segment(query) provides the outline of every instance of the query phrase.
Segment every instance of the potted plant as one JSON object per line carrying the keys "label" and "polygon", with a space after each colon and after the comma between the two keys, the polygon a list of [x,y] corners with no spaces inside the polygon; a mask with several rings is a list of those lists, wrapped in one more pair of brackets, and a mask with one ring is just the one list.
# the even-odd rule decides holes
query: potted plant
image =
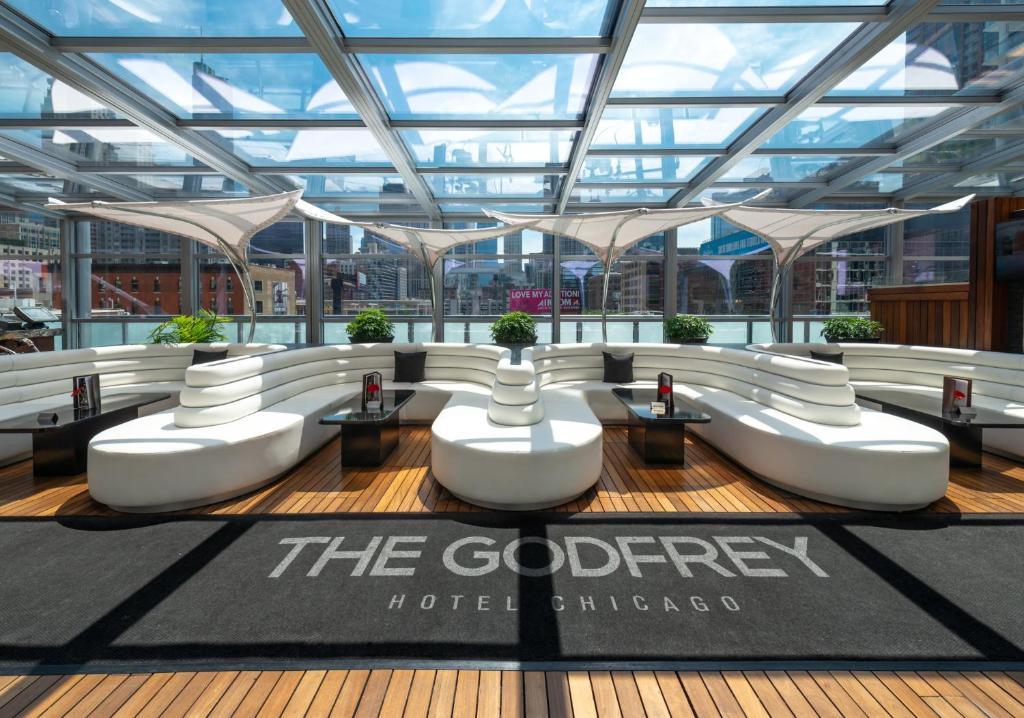
{"label": "potted plant", "polygon": [[671,343],[688,344],[705,344],[714,331],[712,324],[702,317],[691,315],[675,315],[665,321],[664,330],[666,340]]}
{"label": "potted plant", "polygon": [[376,309],[367,309],[358,313],[345,328],[351,343],[391,343],[394,338],[394,325],[383,311]]}
{"label": "potted plant", "polygon": [[490,326],[490,334],[495,344],[512,349],[513,355],[513,361],[517,361],[523,347],[531,346],[537,342],[536,323],[532,316],[523,311],[515,311],[504,314]]}
{"label": "potted plant", "polygon": [[154,329],[149,336],[150,342],[155,344],[178,343],[199,343],[222,342],[228,339],[221,327],[232,321],[228,318],[219,316],[213,311],[201,308],[196,315],[181,315],[175,316],[164,322]]}
{"label": "potted plant", "polygon": [[849,342],[862,343],[878,343],[884,328],[882,324],[876,321],[861,317],[833,317],[826,320],[821,331],[822,337],[829,343]]}

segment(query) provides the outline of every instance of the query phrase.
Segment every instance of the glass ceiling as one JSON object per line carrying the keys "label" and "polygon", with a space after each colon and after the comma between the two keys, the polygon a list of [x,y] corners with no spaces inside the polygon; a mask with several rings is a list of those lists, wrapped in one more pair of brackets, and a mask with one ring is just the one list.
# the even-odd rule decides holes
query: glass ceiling
{"label": "glass ceiling", "polygon": [[[10,200],[39,204],[45,196],[117,199],[236,196],[302,188],[310,199],[333,211],[438,222],[479,220],[482,207],[544,212],[691,204],[706,198],[737,202],[770,187],[769,205],[941,200],[968,190],[991,194],[1022,191],[1024,104],[1012,94],[1024,81],[1023,2],[942,0],[957,13],[948,20],[940,12],[909,22],[885,13],[886,0],[648,0],[639,21],[616,0],[323,0],[330,15],[294,19],[280,0],[4,0],[53,39],[52,50],[74,55],[55,78],[40,69],[51,59],[0,51],[0,192]],[[865,62],[853,63],[850,47],[879,32],[888,44]],[[115,93],[93,92],[90,77],[117,88]],[[846,6],[841,23],[822,6]],[[992,5],[1008,6],[1011,16],[992,14]],[[46,174],[55,165],[68,169],[57,179]]]}

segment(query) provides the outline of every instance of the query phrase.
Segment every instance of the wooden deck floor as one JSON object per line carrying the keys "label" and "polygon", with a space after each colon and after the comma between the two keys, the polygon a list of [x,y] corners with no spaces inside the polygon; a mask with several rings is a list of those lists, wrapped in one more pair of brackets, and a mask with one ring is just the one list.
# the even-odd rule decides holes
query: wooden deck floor
{"label": "wooden deck floor", "polygon": [[[917,673],[913,672],[771,671],[678,672],[534,672],[451,670],[318,670],[314,671],[249,671],[47,676],[0,676],[0,718],[11,716],[335,716],[647,716],[858,716],[925,716],[929,718],[1012,718],[1024,715],[1024,673],[984,672]],[[844,509],[797,497],[760,482],[703,442],[689,438],[686,467],[647,468],[632,455],[623,429],[611,427],[605,432],[604,471],[598,486],[560,511],[664,512],[836,512]],[[341,472],[337,441],[327,446],[275,484],[241,498],[190,512],[210,514],[467,511],[480,510],[451,497],[429,475],[429,429],[403,428],[402,445],[383,468]],[[29,461],[0,469],[0,516],[110,515],[114,513],[89,498],[84,476],[34,483]],[[947,497],[925,510],[940,512],[1024,512],[1024,466],[987,455],[982,470],[954,471]]]}
{"label": "wooden deck floor", "polygon": [[[628,445],[624,428],[612,427],[605,430],[604,469],[600,482],[579,499],[557,509],[576,512],[834,512],[844,509],[793,495],[759,481],[699,439],[687,437],[687,466],[659,468],[643,466]],[[453,497],[433,480],[429,470],[430,433],[427,427],[404,427],[400,447],[381,468],[341,471],[337,441],[324,447],[278,482],[247,496],[191,511],[195,514],[294,514],[300,513],[481,511]],[[115,513],[90,499],[84,476],[34,482],[29,461],[0,469],[0,516],[111,515]],[[1024,512],[1024,466],[987,454],[982,470],[954,470],[947,496],[926,510],[937,512]]]}
{"label": "wooden deck floor", "polygon": [[931,718],[1011,718],[1024,715],[1024,675],[1004,672],[938,673],[755,671],[699,672],[532,672],[429,670],[250,671],[142,674],[0,677],[0,716],[68,716],[96,718],[115,716],[237,716],[241,718],[283,716],[411,716],[420,718],[446,716],[626,717],[694,716],[718,718],[735,716],[808,717],[855,716],[861,718],[920,716]]}

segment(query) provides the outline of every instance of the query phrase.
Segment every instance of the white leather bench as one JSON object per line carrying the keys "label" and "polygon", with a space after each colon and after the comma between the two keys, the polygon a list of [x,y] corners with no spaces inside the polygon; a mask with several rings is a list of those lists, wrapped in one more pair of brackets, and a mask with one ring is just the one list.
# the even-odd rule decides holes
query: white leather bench
{"label": "white leather bench", "polygon": [[[820,352],[843,352],[844,365],[848,367],[852,386],[883,390],[887,388],[911,390],[941,398],[943,376],[958,376],[972,379],[973,403],[1019,419],[1024,417],[1024,356],[1018,354],[907,345],[846,343],[832,344],[777,343],[753,345],[749,349],[810,358],[811,349]],[[987,429],[983,431],[984,450],[1024,462],[1024,431],[1012,429]]]}
{"label": "white leather bench", "polygon": [[[79,375],[100,374],[101,395],[142,392],[165,392],[171,395],[168,400],[143,407],[140,411],[144,414],[159,412],[177,405],[179,393],[184,385],[185,370],[191,363],[194,350],[227,350],[230,357],[285,350],[284,345],[215,343],[171,345],[167,344],[127,345],[11,355],[0,354],[0,419],[28,415],[70,404],[71,378]],[[31,435],[3,434],[0,438],[0,465],[31,458]]]}
{"label": "white leather bench", "polygon": [[[428,344],[371,344],[313,347],[189,368],[179,406],[172,412],[139,419],[96,435],[89,448],[89,491],[95,499],[119,510],[133,512],[167,511],[210,503],[253,490],[274,480],[338,434],[338,426],[321,426],[318,420],[338,404],[360,393],[362,376],[369,371],[382,371],[385,389],[412,388],[418,393],[400,413],[402,423],[434,422],[440,441],[450,441],[451,451],[434,450],[435,476],[444,485],[457,488],[470,481],[479,485],[465,497],[514,496],[520,506],[533,506],[548,499],[534,497],[522,469],[522,457],[531,455],[535,473],[549,477],[545,491],[562,482],[578,494],[596,481],[600,473],[600,426],[591,422],[588,448],[597,437],[597,469],[590,465],[589,484],[580,489],[582,468],[563,472],[557,452],[572,445],[546,436],[566,436],[557,412],[550,422],[538,404],[530,365],[510,366],[507,350],[491,345]],[[394,383],[394,351],[427,351],[425,381],[413,384]],[[469,440],[485,436],[515,450],[479,452],[484,442]],[[500,402],[495,403],[492,388],[498,386]],[[503,425],[490,418],[491,413],[511,425]],[[559,502],[567,494],[555,490]],[[544,453],[545,439],[553,449]]]}
{"label": "white leather bench", "polygon": [[543,398],[553,395],[585,402],[600,420],[607,423],[624,423],[627,410],[610,393],[614,384],[603,383],[603,351],[634,354],[634,383],[630,387],[655,387],[658,372],[665,371],[673,375],[675,394],[713,418],[709,424],[694,424],[689,429],[764,480],[798,494],[854,508],[901,511],[920,508],[944,496],[948,481],[948,442],[939,433],[915,423],[875,412],[860,412],[844,367],[782,356],[709,346],[648,344],[573,344],[534,347],[533,358]]}

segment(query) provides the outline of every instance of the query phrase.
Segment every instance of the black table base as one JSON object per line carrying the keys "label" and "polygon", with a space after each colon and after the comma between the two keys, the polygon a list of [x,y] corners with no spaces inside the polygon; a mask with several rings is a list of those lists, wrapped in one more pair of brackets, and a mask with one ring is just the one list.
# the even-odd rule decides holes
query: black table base
{"label": "black table base", "polygon": [[33,453],[33,474],[35,478],[45,478],[76,475],[87,472],[88,445],[92,438],[106,429],[122,424],[138,417],[138,408],[132,406],[82,419],[71,424],[48,431],[32,433]]}
{"label": "black table base", "polygon": [[371,424],[363,423],[342,423],[341,428],[341,454],[342,466],[380,466],[399,445],[399,413],[396,411],[383,421]]}
{"label": "black table base", "polygon": [[681,465],[685,463],[685,424],[669,423],[659,426],[656,421],[641,422],[631,413],[627,431],[629,444],[646,464],[672,464]]}

